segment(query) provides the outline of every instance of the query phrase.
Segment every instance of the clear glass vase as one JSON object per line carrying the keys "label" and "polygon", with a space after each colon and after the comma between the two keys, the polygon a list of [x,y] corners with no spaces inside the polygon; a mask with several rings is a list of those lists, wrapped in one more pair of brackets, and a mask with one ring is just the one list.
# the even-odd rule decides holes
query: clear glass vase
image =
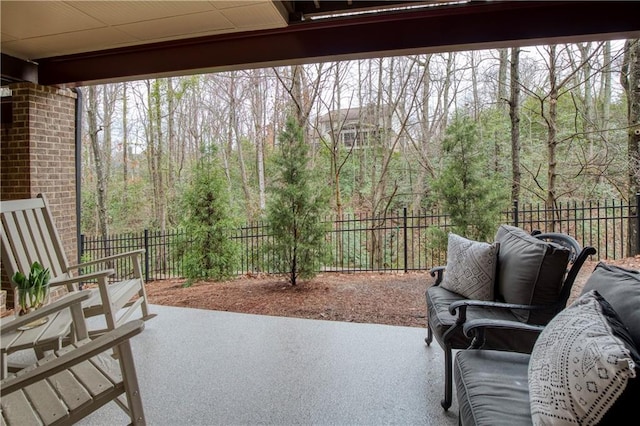
{"label": "clear glass vase", "polygon": [[15,290],[15,294],[14,307],[16,316],[22,316],[47,304],[49,296],[49,285],[37,289],[33,287],[23,289],[16,287]]}

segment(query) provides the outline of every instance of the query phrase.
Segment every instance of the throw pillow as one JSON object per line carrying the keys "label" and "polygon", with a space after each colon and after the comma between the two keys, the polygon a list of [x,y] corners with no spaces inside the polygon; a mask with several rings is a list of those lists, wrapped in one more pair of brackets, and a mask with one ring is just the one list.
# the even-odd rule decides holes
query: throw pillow
{"label": "throw pillow", "polygon": [[583,295],[549,322],[536,341],[529,361],[528,376],[532,419],[534,425],[550,424],[559,425],[594,425],[599,423],[622,396],[630,382],[636,383],[638,353],[626,329],[611,306],[594,290]]}
{"label": "throw pillow", "polygon": [[[497,286],[497,299],[509,303],[532,305],[542,305],[555,303],[559,297],[569,261],[570,251],[565,247],[538,239],[519,228],[503,224],[498,229],[495,240],[500,244],[500,251],[498,261]],[[547,312],[513,311],[520,321],[536,324],[547,324],[554,312]]]}
{"label": "throw pillow", "polygon": [[498,247],[497,243],[492,244],[470,240],[450,232],[448,238],[447,259],[446,270],[441,287],[461,295],[469,299],[482,300],[493,300],[495,275]]}
{"label": "throw pillow", "polygon": [[587,280],[583,288],[582,294],[595,289],[604,298],[609,302],[628,329],[634,341],[636,346],[640,347],[640,271],[625,268],[607,264],[603,262],[599,262],[592,273]]}

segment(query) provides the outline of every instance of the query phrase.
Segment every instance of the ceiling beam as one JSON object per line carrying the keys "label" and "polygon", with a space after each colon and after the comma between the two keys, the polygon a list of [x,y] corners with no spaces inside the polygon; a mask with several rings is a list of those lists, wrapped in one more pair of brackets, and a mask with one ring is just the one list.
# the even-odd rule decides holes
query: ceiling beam
{"label": "ceiling beam", "polygon": [[475,2],[449,7],[436,7],[423,10],[353,17],[293,24],[286,28],[189,39],[36,60],[39,64],[39,84],[72,86],[175,75],[313,62],[381,56],[540,44],[546,44],[622,38],[640,38],[640,2],[630,1],[541,2],[494,1],[490,2]]}
{"label": "ceiling beam", "polygon": [[15,82],[23,82],[25,81],[34,83],[38,83],[38,68],[37,64],[19,59],[9,55],[2,53],[0,60],[1,68],[0,66],[1,81],[3,85]]}

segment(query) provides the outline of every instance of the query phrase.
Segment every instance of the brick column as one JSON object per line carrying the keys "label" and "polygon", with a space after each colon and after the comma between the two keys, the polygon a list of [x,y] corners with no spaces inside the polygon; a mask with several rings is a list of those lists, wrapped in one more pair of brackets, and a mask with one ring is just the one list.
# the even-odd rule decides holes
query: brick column
{"label": "brick column", "polygon": [[[56,225],[60,233],[69,262],[75,264],[77,260],[76,202],[75,161],[75,108],[76,94],[70,90],[38,85],[30,83],[18,83],[9,86],[12,92],[11,101],[11,122],[2,121],[0,132],[0,200],[31,198],[42,192],[46,195],[51,207]],[[8,284],[6,274],[3,270],[2,289]]]}

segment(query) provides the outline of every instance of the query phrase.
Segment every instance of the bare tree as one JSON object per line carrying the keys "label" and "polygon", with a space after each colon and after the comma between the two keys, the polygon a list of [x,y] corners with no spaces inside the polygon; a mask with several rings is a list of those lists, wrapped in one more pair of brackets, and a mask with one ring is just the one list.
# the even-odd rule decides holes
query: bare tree
{"label": "bare tree", "polygon": [[[504,101],[504,105],[508,105],[507,98],[507,90],[509,86],[507,84],[507,74],[509,58],[509,49],[498,49],[499,59],[498,83],[497,88],[497,98],[498,102],[503,103]],[[513,48],[512,51],[513,54]]]}
{"label": "bare tree", "polygon": [[147,98],[146,103],[148,106],[145,130],[146,136],[146,156],[152,190],[153,218],[154,216],[155,226],[162,230],[166,230],[166,208],[165,201],[164,174],[163,163],[165,150],[163,141],[165,133],[162,118],[162,102],[163,80],[157,79],[155,80],[145,80],[146,94]]}
{"label": "bare tree", "polygon": [[264,210],[266,206],[265,191],[265,162],[264,158],[265,152],[265,145],[267,137],[267,96],[268,82],[261,70],[252,70],[249,74],[250,83],[252,87],[250,92],[251,112],[251,116],[253,121],[256,155],[256,164],[258,184],[259,206],[260,211]]}
{"label": "bare tree", "polygon": [[[558,179],[559,175],[558,160],[558,148],[564,142],[570,141],[578,134],[584,134],[582,130],[575,129],[567,135],[561,138],[558,134],[558,106],[561,96],[571,93],[574,88],[580,84],[576,82],[576,76],[580,74],[585,61],[589,61],[600,49],[595,49],[582,59],[579,64],[571,66],[561,64],[561,57],[556,44],[542,48],[546,53],[547,86],[544,90],[540,88],[533,90],[525,88],[530,95],[537,99],[540,110],[540,114],[546,130],[546,155],[547,175],[546,184],[537,179],[536,173],[530,171],[537,185],[544,193],[544,198],[547,209],[555,212],[557,201],[563,194],[558,192]],[[566,52],[569,47],[564,45],[560,46],[565,58],[569,56]],[[570,192],[571,188],[565,184],[563,191]]]}
{"label": "bare tree", "polygon": [[[628,134],[628,157],[629,195],[630,201],[640,190],[640,40],[634,39],[625,41],[625,51],[621,76],[621,83],[627,95],[627,116],[629,129]],[[628,254],[633,255],[638,254],[638,248],[637,243],[640,230],[637,227],[637,221],[629,220],[629,235]]]}
{"label": "bare tree", "polygon": [[[88,103],[87,107],[88,129],[88,134],[93,154],[96,176],[96,193],[97,201],[96,205],[98,220],[98,233],[106,243],[108,233],[107,210],[106,204],[107,198],[107,177],[105,167],[104,154],[99,141],[98,133],[103,130],[102,126],[98,124],[98,93],[99,89],[95,86],[89,86],[88,91]],[[104,254],[109,256],[109,253]]]}
{"label": "bare tree", "polygon": [[603,104],[603,109],[601,121],[601,127],[605,129],[603,135],[605,140],[609,140],[609,135],[606,129],[610,121],[611,113],[610,109],[611,103],[612,88],[611,65],[611,42],[607,41],[604,45],[603,54],[603,60],[604,66],[602,72],[603,86],[603,95],[601,96]]}
{"label": "bare tree", "polygon": [[519,61],[520,49],[516,47],[511,49],[510,85],[511,93],[509,104],[509,112],[511,123],[511,151],[512,173],[512,182],[511,201],[518,202],[520,198],[521,172],[520,167],[520,84]]}
{"label": "bare tree", "polygon": [[123,171],[123,196],[126,200],[127,198],[129,174],[128,165],[129,161],[128,154],[129,156],[128,131],[128,104],[127,93],[128,83],[124,82],[122,85],[122,131]]}
{"label": "bare tree", "polygon": [[108,84],[103,86],[101,91],[102,95],[102,116],[103,138],[103,144],[104,154],[103,158],[104,164],[105,174],[108,178],[111,174],[112,134],[112,125],[114,118],[116,104],[119,88],[117,84]]}

